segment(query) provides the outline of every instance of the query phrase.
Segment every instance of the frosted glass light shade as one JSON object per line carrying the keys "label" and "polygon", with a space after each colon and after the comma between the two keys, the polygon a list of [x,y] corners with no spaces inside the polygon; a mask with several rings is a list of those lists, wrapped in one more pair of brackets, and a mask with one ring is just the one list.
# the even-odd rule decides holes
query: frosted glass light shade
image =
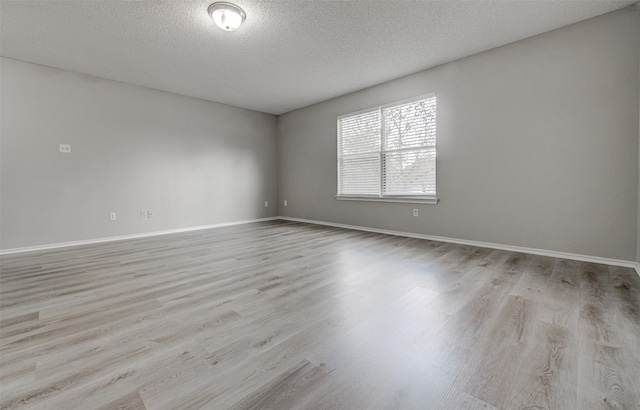
{"label": "frosted glass light shade", "polygon": [[239,7],[233,4],[225,2],[217,2],[210,5],[208,9],[208,12],[218,27],[226,31],[233,31],[239,28],[246,18],[245,12]]}

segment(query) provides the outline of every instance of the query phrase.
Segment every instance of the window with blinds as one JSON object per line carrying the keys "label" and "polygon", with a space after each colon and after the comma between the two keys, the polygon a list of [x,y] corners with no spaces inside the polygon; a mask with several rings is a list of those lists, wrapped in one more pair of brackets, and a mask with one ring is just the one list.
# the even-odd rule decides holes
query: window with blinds
{"label": "window with blinds", "polygon": [[436,192],[436,99],[435,94],[415,100],[381,107],[339,117],[338,122],[338,196],[355,196],[385,198],[401,197],[422,198],[435,198]]}

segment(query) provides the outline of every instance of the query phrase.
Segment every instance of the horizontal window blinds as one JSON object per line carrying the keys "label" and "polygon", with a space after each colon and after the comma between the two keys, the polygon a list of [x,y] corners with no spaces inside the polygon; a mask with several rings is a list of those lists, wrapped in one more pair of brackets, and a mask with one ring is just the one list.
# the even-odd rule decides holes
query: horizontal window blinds
{"label": "horizontal window blinds", "polygon": [[383,166],[384,194],[389,195],[435,195],[435,148],[426,148],[426,149],[385,153],[383,157],[384,168]]}
{"label": "horizontal window blinds", "polygon": [[342,158],[339,164],[341,171],[340,191],[342,194],[359,195],[377,195],[380,188],[380,157],[377,153],[373,155],[354,158]]}
{"label": "horizontal window blinds", "polygon": [[379,151],[381,142],[380,137],[381,115],[379,110],[375,110],[339,119],[340,150],[342,155],[348,155]]}
{"label": "horizontal window blinds", "polygon": [[384,139],[382,176],[383,180],[383,195],[435,195],[436,178],[436,169],[435,165],[436,155],[435,146],[436,142],[435,125],[436,106],[435,97],[382,109],[384,119],[383,138]]}
{"label": "horizontal window blinds", "polygon": [[388,150],[417,147],[434,146],[436,142],[435,125],[435,97],[428,99],[382,109],[384,120],[384,130],[385,144],[384,149]]}
{"label": "horizontal window blinds", "polygon": [[378,195],[380,190],[380,153],[381,141],[380,137],[381,117],[381,112],[378,109],[338,119],[338,136],[339,156],[338,163],[339,185],[338,190],[339,194],[360,195]]}
{"label": "horizontal window blinds", "polygon": [[338,118],[338,195],[387,196],[436,196],[436,98],[433,96],[415,101],[378,108]]}

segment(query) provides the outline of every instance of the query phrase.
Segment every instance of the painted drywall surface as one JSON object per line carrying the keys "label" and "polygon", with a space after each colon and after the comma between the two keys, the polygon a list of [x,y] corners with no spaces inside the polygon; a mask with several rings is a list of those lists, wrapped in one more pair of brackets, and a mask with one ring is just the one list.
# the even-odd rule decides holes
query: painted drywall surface
{"label": "painted drywall surface", "polygon": [[[635,261],[640,264],[640,152],[639,152],[638,175],[638,201],[637,230],[637,242],[636,257]],[[635,5],[637,25],[640,26],[640,3],[636,3]],[[640,103],[638,109],[636,113],[638,116],[638,139],[640,142]],[[638,56],[639,61],[638,66],[638,72],[639,84],[640,82],[640,52]],[[638,99],[640,102],[640,86],[638,89]],[[639,148],[640,151],[640,145]]]}
{"label": "painted drywall surface", "polygon": [[[640,263],[640,154],[639,152],[638,189],[638,211],[637,234],[637,241],[636,262]],[[635,7],[636,13],[637,25],[640,26],[640,3],[636,3]],[[640,107],[638,107],[638,139],[640,142]],[[640,82],[640,52],[639,54],[639,61],[638,68],[639,84]],[[637,94],[639,94],[638,99],[640,102],[640,86]]]}
{"label": "painted drywall surface", "polygon": [[[286,216],[463,239],[634,261],[636,255],[638,199],[638,58],[640,37],[636,9],[630,8],[573,25],[280,116],[278,122],[278,137],[280,214]],[[437,93],[438,166],[438,205],[423,205],[336,200],[336,116],[424,94]],[[412,217],[412,208],[420,208],[420,217]],[[286,198],[288,207],[281,206]]]}
{"label": "painted drywall surface", "polygon": [[[1,248],[5,249],[157,231],[266,217],[277,215],[276,117],[270,115],[49,68],[3,58],[1,62],[1,206]],[[58,150],[59,143],[72,144],[72,154],[60,154]],[[152,210],[153,218],[140,218],[140,210]],[[108,221],[112,210],[117,216],[116,221]],[[264,208],[264,200],[270,201],[270,208]]]}

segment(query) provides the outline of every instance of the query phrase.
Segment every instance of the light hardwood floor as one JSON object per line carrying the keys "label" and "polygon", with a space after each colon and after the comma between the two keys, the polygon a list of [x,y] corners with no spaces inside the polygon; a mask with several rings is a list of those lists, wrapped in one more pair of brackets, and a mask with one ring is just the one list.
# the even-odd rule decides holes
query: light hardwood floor
{"label": "light hardwood floor", "polygon": [[280,221],[272,221],[187,233],[1,257],[0,285],[0,408],[7,409],[548,409],[640,409],[640,282],[634,270],[481,248]]}

